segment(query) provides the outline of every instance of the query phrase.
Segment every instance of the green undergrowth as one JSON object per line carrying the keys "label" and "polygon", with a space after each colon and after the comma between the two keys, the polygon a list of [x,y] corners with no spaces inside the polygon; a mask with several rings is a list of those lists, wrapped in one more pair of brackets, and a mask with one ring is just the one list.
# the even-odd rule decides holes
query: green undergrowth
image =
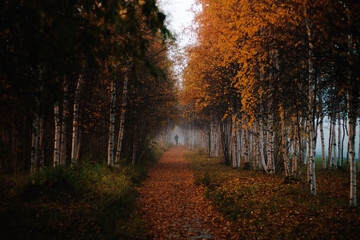
{"label": "green undergrowth", "polygon": [[233,225],[240,239],[357,239],[360,233],[360,213],[358,209],[348,207],[348,173],[336,170],[318,170],[317,184],[318,188],[318,193],[315,197],[307,192],[305,184],[297,179],[284,180],[284,176],[278,174],[274,176],[258,171],[235,169],[225,165],[218,158],[210,158],[205,155],[189,151],[185,156],[194,172],[196,184],[202,184],[206,189],[206,195]]}
{"label": "green undergrowth", "polygon": [[146,160],[134,167],[124,163],[118,168],[109,168],[102,163],[89,163],[92,161],[83,161],[81,165],[69,168],[62,167],[46,168],[30,177],[21,175],[9,177],[1,176],[2,183],[0,205],[0,239],[147,239],[147,233],[146,226],[139,215],[135,206],[138,196],[136,189],[145,177],[147,170],[162,154],[161,150],[155,148],[147,150],[145,158]]}

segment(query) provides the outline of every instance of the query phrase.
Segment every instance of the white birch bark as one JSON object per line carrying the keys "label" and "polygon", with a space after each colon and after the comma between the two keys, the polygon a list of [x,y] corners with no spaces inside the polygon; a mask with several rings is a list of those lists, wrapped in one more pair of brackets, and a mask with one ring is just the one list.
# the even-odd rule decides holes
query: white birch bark
{"label": "white birch bark", "polygon": [[119,164],[120,160],[122,144],[123,139],[125,122],[125,118],[127,103],[128,84],[129,80],[130,69],[130,65],[129,60],[128,60],[126,68],[122,93],[122,103],[121,110],[120,121],[119,126],[120,124],[119,133],[119,134],[117,146],[115,164]]}
{"label": "white birch bark", "polygon": [[328,159],[329,169],[333,168],[332,167],[332,162],[333,164],[332,157],[332,149],[333,143],[332,145],[333,130],[333,126],[331,122],[332,120],[331,118],[330,123],[329,139],[328,148]]}
{"label": "white birch bark", "polygon": [[241,134],[242,132],[240,128],[237,132],[237,168],[239,168],[241,164],[241,149],[242,141],[241,143],[242,138]]}
{"label": "white birch bark", "polygon": [[338,154],[337,163],[337,167],[340,168],[342,167],[340,158],[341,152],[341,120],[339,115],[338,120]]}
{"label": "white birch bark", "polygon": [[237,164],[236,162],[237,160],[236,152],[237,148],[236,138],[236,130],[235,115],[232,114],[231,119],[232,120],[231,125],[231,151],[232,167],[235,168],[236,168]]}
{"label": "white birch bark", "polygon": [[316,149],[315,151],[316,143],[315,120],[315,90],[314,90],[316,82],[314,64],[313,43],[312,28],[312,24],[308,16],[308,7],[307,5],[308,1],[305,1],[304,4],[305,18],[305,22],[308,36],[309,48],[308,53],[309,57],[308,62],[308,69],[309,91],[308,103],[309,123],[308,135],[309,137],[309,145],[308,168],[308,187],[311,194],[316,195],[316,184],[315,165],[315,161]]}
{"label": "white birch bark", "polygon": [[269,113],[268,116],[268,125],[267,132],[268,130],[267,136],[268,142],[267,147],[268,161],[268,165],[269,173],[271,174],[275,174],[274,154],[274,152],[273,145],[274,147],[273,140],[273,117],[272,113]]}
{"label": "white birch bark", "polygon": [[250,134],[247,128],[244,131],[244,140],[245,150],[244,154],[245,158],[245,162],[244,169],[250,169],[249,151],[250,138]]}
{"label": "white birch bark", "polygon": [[265,146],[265,140],[263,128],[262,123],[259,128],[260,130],[259,142],[260,156],[260,162],[263,169],[267,172],[268,172],[268,169],[266,164],[265,161],[264,151],[265,149],[264,144]]}
{"label": "white birch bark", "polygon": [[348,119],[349,137],[349,153],[350,157],[349,161],[350,169],[350,206],[352,207],[356,207],[357,205],[356,192],[356,177],[355,156],[355,133],[356,119],[355,115],[352,111],[351,106],[351,97],[349,93],[348,93],[347,99],[348,97],[348,109],[349,115]]}
{"label": "white birch bark", "polygon": [[75,93],[73,109],[73,113],[72,134],[71,155],[71,164],[73,165],[78,163],[78,152],[79,132],[79,115],[80,97],[82,85],[84,74],[84,67],[82,71],[79,75],[77,82]]}
{"label": "white birch bark", "polygon": [[332,138],[332,142],[333,148],[332,146],[333,152],[333,158],[332,156],[333,162],[333,166],[336,167],[336,128],[335,121],[336,123],[336,118],[334,118],[333,120],[332,118],[333,130],[332,134],[333,134]]}
{"label": "white birch bark", "polygon": [[[359,146],[358,151],[358,171],[360,174],[360,125],[359,128],[359,133],[358,131],[359,139],[359,145],[358,148]],[[342,167],[342,163],[341,161],[341,165]]]}
{"label": "white birch bark", "polygon": [[208,138],[208,152],[210,158],[212,155],[212,133],[211,122],[209,123]]}
{"label": "white birch bark", "polygon": [[346,126],[345,119],[344,117],[343,119],[342,127],[343,131],[342,131],[343,133],[341,147],[341,157],[340,162],[341,160],[341,166],[343,166],[343,162],[344,158],[343,153],[344,155],[344,144],[346,132],[345,124]]}
{"label": "white birch bark", "polygon": [[[351,88],[353,82],[352,79],[352,74],[351,70],[348,70],[348,74],[347,79],[348,83],[347,96],[347,105],[348,117],[349,139],[348,150],[350,157],[349,161],[350,167],[350,207],[357,207],[356,188],[356,181],[355,148],[355,139],[356,131],[355,133],[356,125],[356,110],[354,109],[353,102],[355,97],[354,94],[354,90],[348,88]],[[348,63],[351,68],[353,64],[351,58],[354,51],[353,41],[353,37],[350,29],[349,28],[348,39]],[[348,6],[346,6],[346,9],[348,21],[349,26],[351,23],[350,10]]]}
{"label": "white birch bark", "polygon": [[111,96],[110,115],[109,135],[108,144],[108,155],[107,162],[108,166],[114,166],[114,159],[115,153],[114,155],[115,135],[115,118],[116,112],[115,114],[116,102],[116,91],[115,74],[117,73],[114,73],[114,76],[112,80],[111,87]]}
{"label": "white birch bark", "polygon": [[322,165],[325,170],[327,166],[326,165],[325,147],[324,140],[324,136],[323,123],[323,119],[321,119],[320,124],[320,133],[321,141],[322,157]]}

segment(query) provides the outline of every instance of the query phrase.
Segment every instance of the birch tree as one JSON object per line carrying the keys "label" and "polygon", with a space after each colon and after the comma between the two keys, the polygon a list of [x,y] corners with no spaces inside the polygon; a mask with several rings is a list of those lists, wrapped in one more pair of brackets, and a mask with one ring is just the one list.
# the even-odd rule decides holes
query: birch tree
{"label": "birch tree", "polygon": [[85,68],[84,66],[78,77],[76,87],[74,100],[73,109],[73,113],[72,132],[71,153],[71,165],[77,164],[78,162],[78,154],[79,146],[78,148],[79,142],[79,118],[80,98],[83,81]]}

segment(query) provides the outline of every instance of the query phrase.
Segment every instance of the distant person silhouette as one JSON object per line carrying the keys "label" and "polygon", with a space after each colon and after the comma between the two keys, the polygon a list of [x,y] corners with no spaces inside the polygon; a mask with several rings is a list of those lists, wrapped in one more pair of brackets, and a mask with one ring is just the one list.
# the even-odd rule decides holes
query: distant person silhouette
{"label": "distant person silhouette", "polygon": [[179,138],[177,134],[175,137],[176,146],[177,144],[178,146],[178,140]]}

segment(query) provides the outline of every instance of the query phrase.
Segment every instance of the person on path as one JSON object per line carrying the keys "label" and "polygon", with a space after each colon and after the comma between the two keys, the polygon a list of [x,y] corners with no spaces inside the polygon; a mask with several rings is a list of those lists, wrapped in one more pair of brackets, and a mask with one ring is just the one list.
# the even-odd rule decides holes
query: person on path
{"label": "person on path", "polygon": [[179,139],[178,135],[175,135],[175,140],[177,146],[178,144],[178,139]]}

